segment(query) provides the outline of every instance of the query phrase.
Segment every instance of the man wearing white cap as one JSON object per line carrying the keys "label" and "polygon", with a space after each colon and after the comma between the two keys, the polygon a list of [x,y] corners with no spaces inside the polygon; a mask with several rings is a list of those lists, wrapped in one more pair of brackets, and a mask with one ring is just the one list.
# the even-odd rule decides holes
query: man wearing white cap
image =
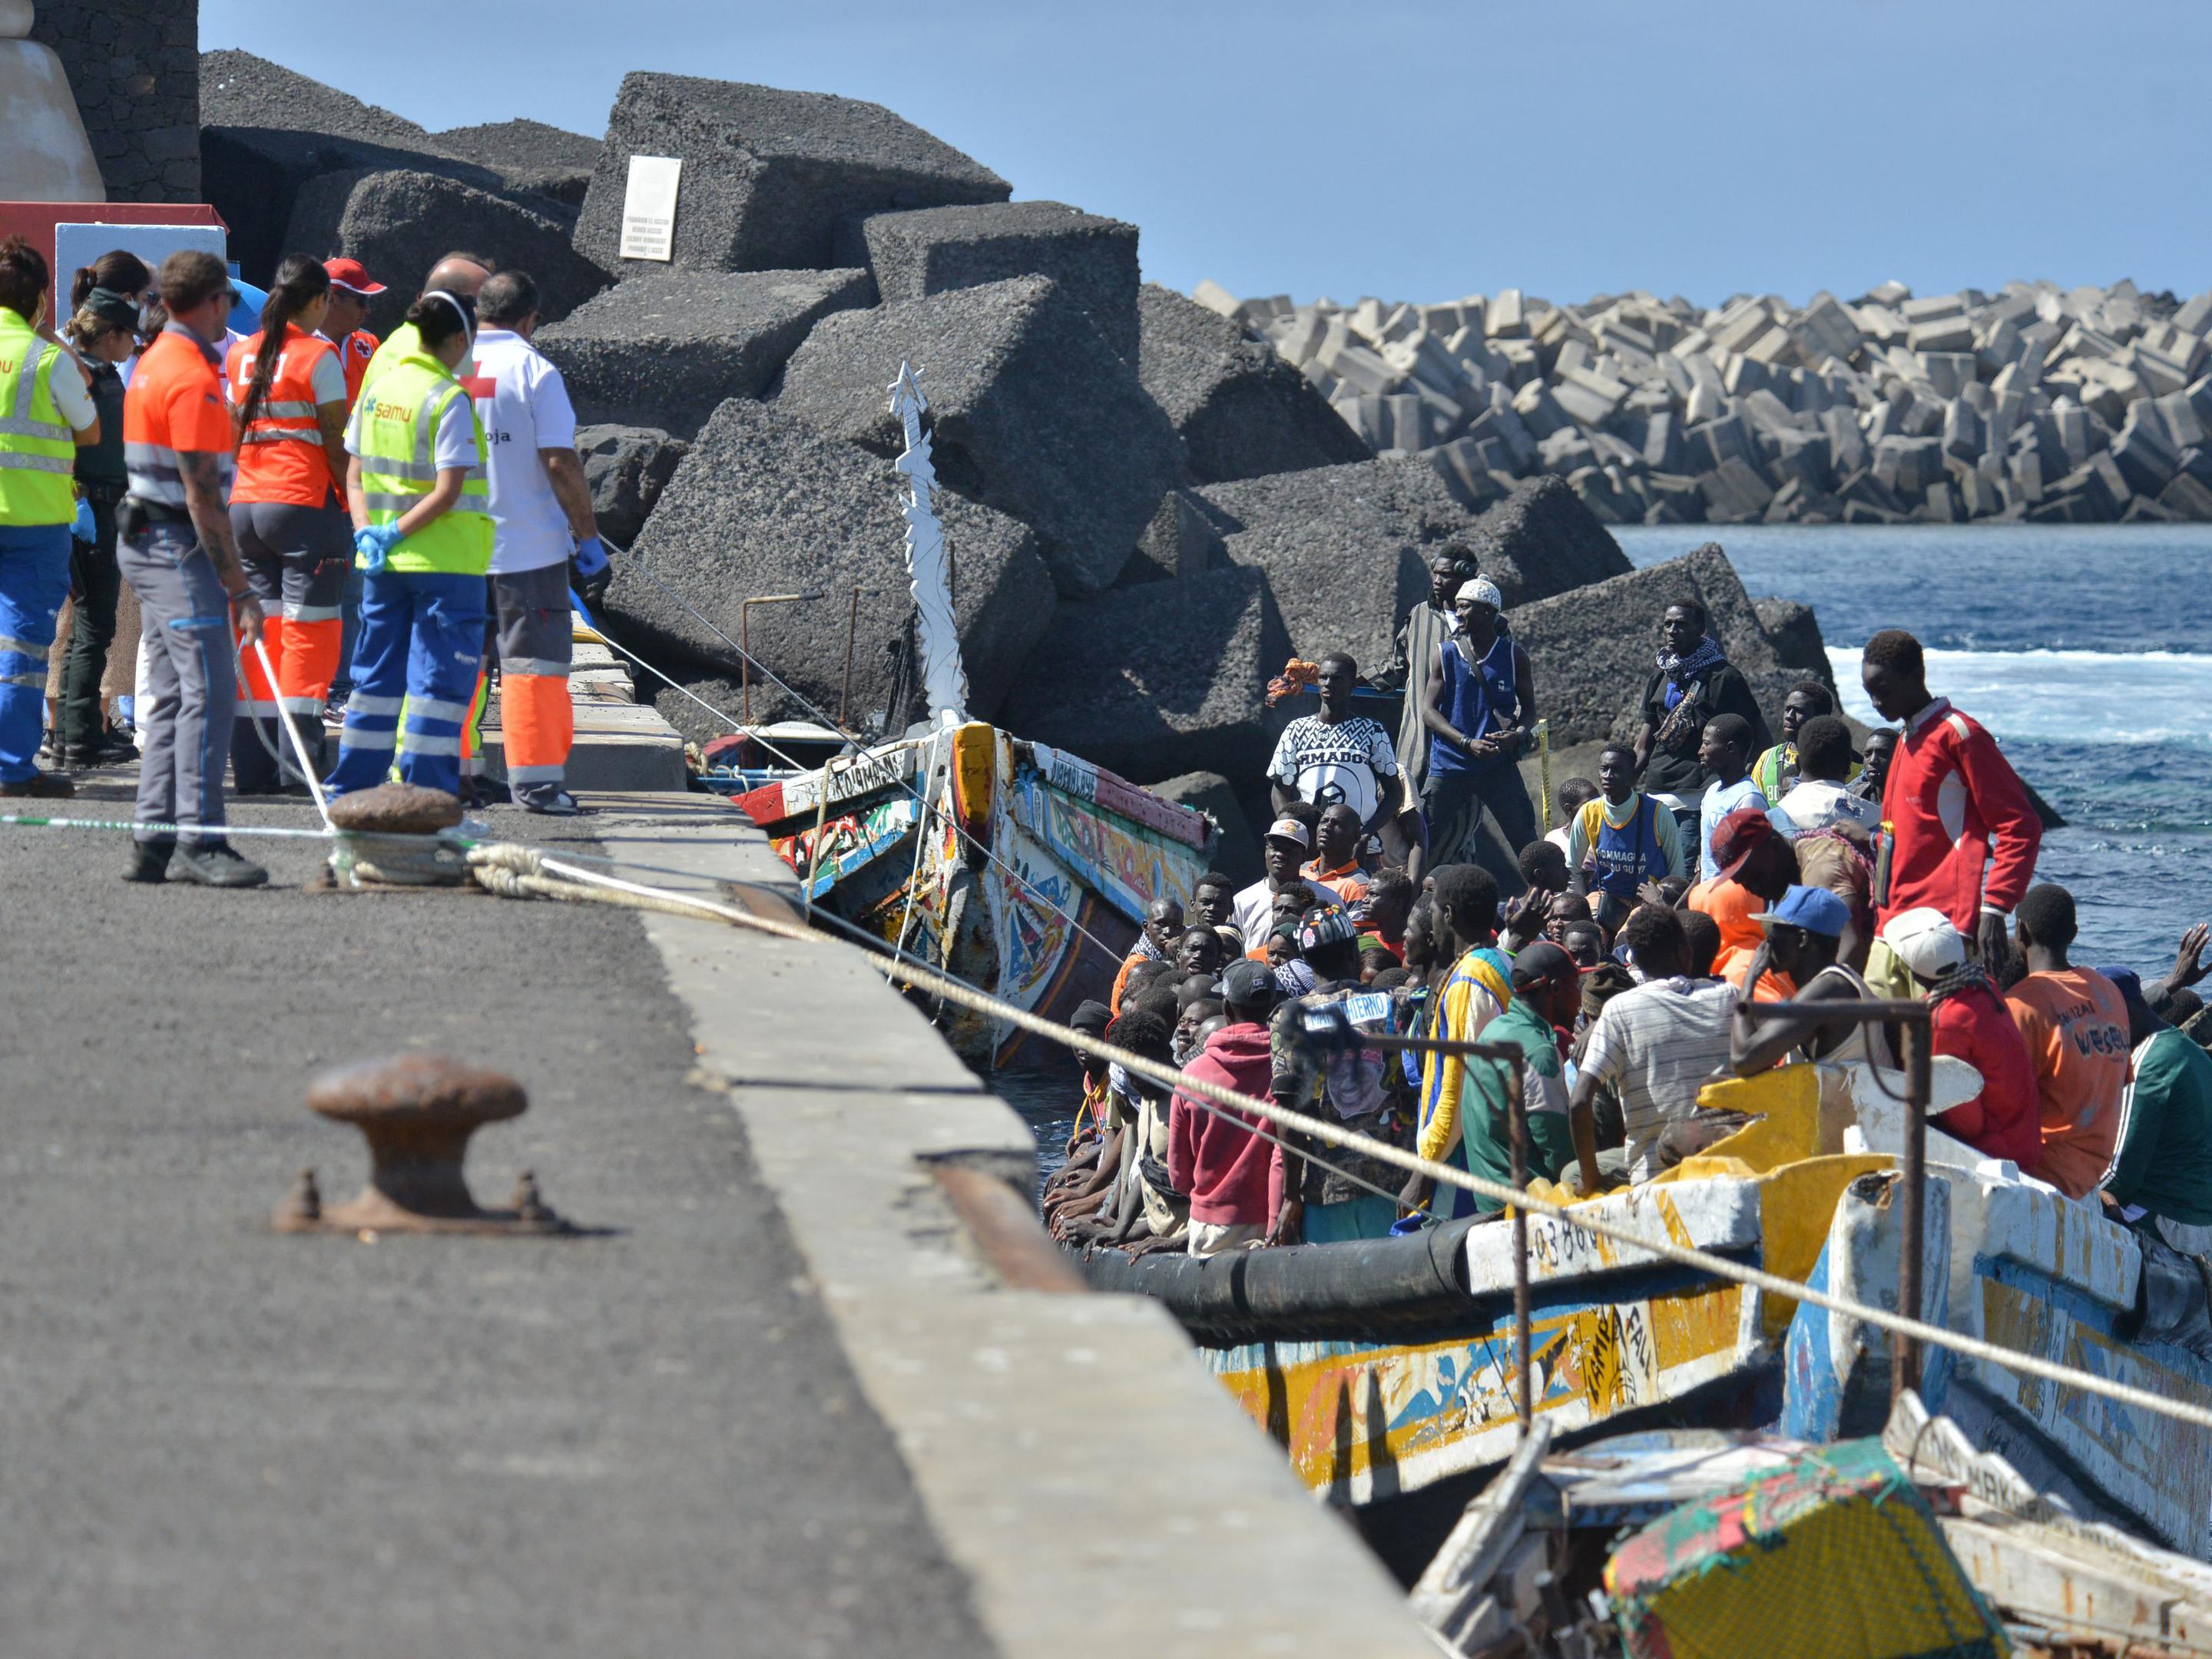
{"label": "man wearing white cap", "polygon": [[1953,1055],[1973,1066],[1982,1078],[1981,1095],[1930,1120],[1936,1127],[1990,1157],[2010,1160],[2024,1170],[2037,1163],[2043,1153],[2034,1061],[2015,1021],[1960,933],[1942,909],[1919,906],[1895,913],[1883,924],[1879,936],[1910,976],[1912,989],[1931,1006],[1935,1054]]}
{"label": "man wearing white cap", "polygon": [[1308,907],[1342,908],[1337,894],[1301,875],[1301,866],[1310,855],[1311,841],[1304,826],[1294,818],[1284,817],[1272,823],[1263,842],[1264,878],[1235,895],[1233,920],[1249,947],[1264,946],[1270,934],[1274,901],[1278,894],[1304,889],[1310,896]]}
{"label": "man wearing white cap", "polygon": [[1536,716],[1532,671],[1527,652],[1499,629],[1503,598],[1495,583],[1479,577],[1461,586],[1455,599],[1457,629],[1443,642],[1424,697],[1423,721],[1431,737],[1421,805],[1428,825],[1428,848],[1423,868],[1458,861],[1474,836],[1483,809],[1489,810],[1506,845],[1504,856],[1486,842],[1477,845],[1476,856],[1508,891],[1521,887],[1515,856],[1540,832],[1516,764]]}

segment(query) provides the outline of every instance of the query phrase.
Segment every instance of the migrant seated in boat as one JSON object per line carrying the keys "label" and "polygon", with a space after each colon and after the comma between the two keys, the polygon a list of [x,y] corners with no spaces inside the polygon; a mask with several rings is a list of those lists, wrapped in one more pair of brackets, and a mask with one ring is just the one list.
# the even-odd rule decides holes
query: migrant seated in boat
{"label": "migrant seated in boat", "polygon": [[1941,909],[1917,907],[1892,914],[1880,932],[1912,994],[1930,1005],[1934,1055],[1954,1057],[1972,1066],[1983,1079],[1979,1094],[1964,1104],[1929,1119],[1932,1127],[1991,1158],[2008,1160],[2021,1170],[2033,1167],[2042,1152],[2034,1066],[2021,1031],[1965,936]]}

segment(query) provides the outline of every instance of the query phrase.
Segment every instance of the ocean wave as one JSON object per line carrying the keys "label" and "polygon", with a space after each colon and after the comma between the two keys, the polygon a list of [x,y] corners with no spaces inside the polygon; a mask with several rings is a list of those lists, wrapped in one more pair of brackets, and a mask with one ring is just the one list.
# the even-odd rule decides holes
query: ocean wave
{"label": "ocean wave", "polygon": [[[2003,740],[2059,744],[2212,747],[2203,713],[2212,692],[2212,654],[2157,651],[2128,653],[2084,650],[1963,651],[1939,648],[1926,652],[1929,690],[1949,699]],[[1860,652],[1855,647],[1829,647],[1830,661],[1846,712],[1868,725],[1880,722],[1859,682]]]}

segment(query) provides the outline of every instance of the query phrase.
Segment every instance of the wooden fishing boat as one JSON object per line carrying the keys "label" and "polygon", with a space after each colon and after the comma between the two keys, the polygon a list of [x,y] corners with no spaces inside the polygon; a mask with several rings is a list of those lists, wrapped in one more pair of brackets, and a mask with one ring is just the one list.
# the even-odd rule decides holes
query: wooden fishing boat
{"label": "wooden fishing boat", "polygon": [[[902,365],[890,397],[908,446],[895,464],[910,488],[903,509],[921,684],[931,716],[898,738],[831,756],[811,769],[745,775],[744,763],[769,751],[767,741],[740,742],[730,771],[744,788],[734,799],[802,881],[808,904],[831,912],[1008,1004],[1064,1022],[1085,999],[1104,997],[1154,901],[1170,896],[1188,906],[1216,849],[1219,830],[1204,814],[1158,796],[1077,757],[967,718],[968,692],[941,528],[934,514],[927,400],[911,367]],[[942,1020],[956,1051],[983,1069],[1057,1059],[1004,1020],[947,1008]]]}

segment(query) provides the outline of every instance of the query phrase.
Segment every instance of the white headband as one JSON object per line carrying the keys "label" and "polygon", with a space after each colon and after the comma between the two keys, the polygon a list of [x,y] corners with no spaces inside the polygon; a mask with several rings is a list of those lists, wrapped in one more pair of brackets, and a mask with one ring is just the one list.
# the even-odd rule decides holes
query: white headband
{"label": "white headband", "polygon": [[453,308],[463,322],[465,333],[471,353],[473,349],[474,322],[469,308],[464,306],[459,298],[444,290],[432,290],[423,295],[425,299],[434,298],[442,300]]}

